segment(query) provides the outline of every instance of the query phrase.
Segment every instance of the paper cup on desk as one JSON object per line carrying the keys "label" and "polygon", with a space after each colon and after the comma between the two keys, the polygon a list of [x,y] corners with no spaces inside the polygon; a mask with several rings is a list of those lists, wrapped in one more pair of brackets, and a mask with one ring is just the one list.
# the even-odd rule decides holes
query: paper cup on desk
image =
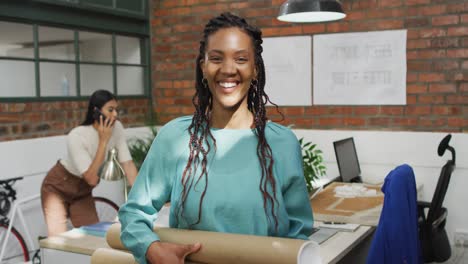
{"label": "paper cup on desk", "polygon": [[[202,244],[201,251],[188,256],[188,261],[211,264],[219,263],[228,264],[257,264],[261,263],[276,264],[294,264],[299,263],[316,264],[320,263],[319,246],[314,242],[295,239],[246,235],[213,232],[193,230],[185,230],[169,228],[155,228],[155,231],[163,242],[182,244],[194,244],[198,242]],[[111,227],[107,233],[106,239],[111,248],[124,249],[120,239],[120,225],[116,224]]]}

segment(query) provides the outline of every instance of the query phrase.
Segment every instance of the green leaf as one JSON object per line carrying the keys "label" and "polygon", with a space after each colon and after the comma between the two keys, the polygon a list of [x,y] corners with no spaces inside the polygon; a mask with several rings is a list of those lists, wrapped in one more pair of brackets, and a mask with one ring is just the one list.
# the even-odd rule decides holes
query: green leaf
{"label": "green leaf", "polygon": [[322,154],[323,154],[321,150],[317,148],[317,145],[310,142],[305,142],[303,138],[299,139],[299,144],[301,145],[303,162],[303,171],[308,191],[311,193],[313,189],[312,184],[315,180],[319,179],[319,176],[324,176],[326,173],[326,168],[323,162],[323,158]]}
{"label": "green leaf", "polygon": [[150,131],[150,135],[144,138],[134,138],[130,139],[128,144],[130,153],[137,168],[139,170],[149,150],[154,139],[157,135],[157,130],[155,126],[149,126]]}

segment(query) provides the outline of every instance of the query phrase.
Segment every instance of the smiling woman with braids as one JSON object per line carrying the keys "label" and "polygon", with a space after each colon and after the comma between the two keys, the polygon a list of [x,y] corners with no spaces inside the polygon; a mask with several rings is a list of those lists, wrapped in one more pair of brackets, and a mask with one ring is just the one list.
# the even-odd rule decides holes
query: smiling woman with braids
{"label": "smiling woman with braids", "polygon": [[159,242],[158,236],[151,231],[158,212],[167,201],[171,202],[169,223],[171,227],[221,232],[306,239],[311,233],[313,222],[312,212],[303,175],[301,148],[295,135],[287,128],[267,120],[265,106],[269,100],[264,91],[265,83],[265,71],[262,56],[262,45],[261,31],[250,25],[243,19],[228,12],[209,20],[205,27],[196,64],[196,91],[193,101],[195,112],[193,116],[178,118],[163,126],[154,142],[129,195],[128,202],[119,210],[119,218],[122,224],[121,240],[131,250],[139,263],[183,263],[186,256],[199,250],[202,244],[182,245]]}

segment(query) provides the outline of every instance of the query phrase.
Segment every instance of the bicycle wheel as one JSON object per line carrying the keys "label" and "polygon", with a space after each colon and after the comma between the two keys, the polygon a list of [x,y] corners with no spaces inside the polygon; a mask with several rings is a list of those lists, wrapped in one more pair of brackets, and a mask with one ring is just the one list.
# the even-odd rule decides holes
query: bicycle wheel
{"label": "bicycle wheel", "polygon": [[117,216],[119,208],[115,203],[110,200],[106,198],[100,197],[93,197],[95,202],[97,212],[98,216],[100,222],[109,222],[117,220]]}
{"label": "bicycle wheel", "polygon": [[[29,253],[27,247],[23,238],[19,232],[13,227],[12,228],[6,246],[4,255],[2,260],[0,260],[1,264],[17,263],[22,261],[27,262],[29,261]],[[0,250],[3,245],[8,229],[8,225],[0,223]]]}

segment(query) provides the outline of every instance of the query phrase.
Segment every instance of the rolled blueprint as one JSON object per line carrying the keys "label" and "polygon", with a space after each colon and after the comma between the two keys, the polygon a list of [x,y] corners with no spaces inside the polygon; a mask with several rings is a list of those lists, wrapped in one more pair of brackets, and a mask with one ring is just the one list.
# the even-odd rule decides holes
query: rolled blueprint
{"label": "rolled blueprint", "polygon": [[[119,250],[115,249],[105,248],[100,248],[96,250],[95,250],[91,257],[91,264],[110,264],[108,263],[117,264],[137,264],[132,254],[126,251]],[[203,263],[198,263],[186,261],[183,263],[188,264],[205,264]]]}
{"label": "rolled blueprint", "polygon": [[[202,244],[201,250],[188,256],[188,260],[192,262],[211,264],[236,264],[240,263],[247,264],[259,264],[263,263],[274,264],[288,264],[303,263],[312,264],[321,263],[321,259],[319,251],[319,246],[316,242],[295,239],[246,235],[190,230],[167,228],[155,228],[154,230],[158,235],[162,242],[167,242],[181,244],[194,244],[198,242]],[[126,250],[120,240],[120,230],[121,226],[118,223],[111,226],[107,232],[106,239],[111,248]]]}
{"label": "rolled blueprint", "polygon": [[119,250],[106,248],[100,248],[96,250],[95,250],[91,257],[91,264],[110,264],[108,263],[117,264],[136,264],[136,262],[131,254],[127,252]]}

